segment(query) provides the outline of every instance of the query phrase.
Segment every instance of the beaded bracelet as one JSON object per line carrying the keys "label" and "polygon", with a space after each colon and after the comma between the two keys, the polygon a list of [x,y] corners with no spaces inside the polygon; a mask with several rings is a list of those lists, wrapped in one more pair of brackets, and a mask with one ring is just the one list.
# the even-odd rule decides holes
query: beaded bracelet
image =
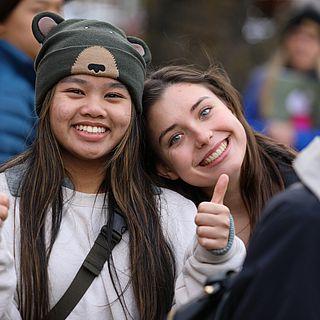
{"label": "beaded bracelet", "polygon": [[223,255],[227,253],[230,249],[232,245],[234,240],[235,232],[234,222],[233,218],[231,214],[229,214],[230,222],[229,236],[227,245],[226,246],[226,247],[219,249],[214,249],[210,251],[215,255]]}

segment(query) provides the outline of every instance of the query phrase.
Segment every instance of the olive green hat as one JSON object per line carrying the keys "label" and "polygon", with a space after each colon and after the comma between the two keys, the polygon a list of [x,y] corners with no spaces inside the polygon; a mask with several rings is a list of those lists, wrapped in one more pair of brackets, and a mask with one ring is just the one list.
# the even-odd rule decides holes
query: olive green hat
{"label": "olive green hat", "polygon": [[118,28],[108,23],[94,20],[78,19],[65,20],[60,16],[54,13],[48,12],[42,12],[34,17],[32,25],[33,33],[38,42],[42,44],[40,51],[35,61],[36,79],[36,111],[40,115],[42,104],[47,93],[54,85],[62,79],[68,76],[78,74],[86,74],[96,76],[106,77],[115,79],[126,85],[138,113],[142,112],[142,100],[143,88],[146,72],[146,65],[151,61],[151,54],[146,44],[140,39],[133,37],[126,36],[124,32]]}

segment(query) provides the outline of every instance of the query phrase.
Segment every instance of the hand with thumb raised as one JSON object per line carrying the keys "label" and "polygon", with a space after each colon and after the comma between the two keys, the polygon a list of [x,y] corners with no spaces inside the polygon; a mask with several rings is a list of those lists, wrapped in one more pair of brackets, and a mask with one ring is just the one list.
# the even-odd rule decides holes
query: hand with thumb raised
{"label": "hand with thumb raised", "polygon": [[230,212],[229,208],[223,205],[224,197],[228,188],[229,178],[227,174],[221,174],[214,188],[212,198],[210,202],[201,202],[198,207],[198,212],[195,218],[195,222],[197,226],[197,235],[199,244],[208,250],[218,249],[222,249],[226,247],[229,239],[230,219]]}

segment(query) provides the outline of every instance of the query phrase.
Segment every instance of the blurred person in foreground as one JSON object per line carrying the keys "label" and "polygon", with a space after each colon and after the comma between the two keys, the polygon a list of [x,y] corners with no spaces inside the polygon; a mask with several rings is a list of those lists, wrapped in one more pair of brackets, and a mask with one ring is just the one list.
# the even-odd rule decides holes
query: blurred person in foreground
{"label": "blurred person in foreground", "polygon": [[35,73],[33,67],[33,61],[39,50],[40,46],[33,36],[31,28],[32,19],[38,12],[47,11],[61,12],[64,0],[1,0],[0,3],[0,163],[25,150],[26,146],[30,144],[34,138],[34,125],[37,119],[34,109],[34,91]]}
{"label": "blurred person in foreground", "polygon": [[206,298],[207,303],[202,303],[203,308],[201,311],[201,295],[191,303],[186,305],[169,319],[180,320],[201,319],[193,316],[192,312],[206,315],[206,320],[288,320],[320,320],[320,282],[319,271],[320,257],[318,248],[320,240],[320,136],[314,138],[310,144],[300,152],[294,161],[293,166],[299,180],[284,191],[274,196],[268,203],[262,213],[262,218],[258,224],[252,236],[242,270],[225,282],[225,292],[222,298],[216,293],[220,303],[215,303],[214,298]]}
{"label": "blurred person in foreground", "polygon": [[294,168],[300,180],[284,192],[277,195],[269,202],[264,211],[264,216],[254,233],[243,268],[232,287],[230,300],[228,305],[232,315],[224,319],[250,320],[255,319],[263,320],[294,319],[316,320],[320,318],[320,285],[319,268],[320,258],[318,249],[320,238],[319,230],[320,226],[320,137],[316,137],[308,146],[301,151],[294,163]]}
{"label": "blurred person in foreground", "polygon": [[320,131],[320,13],[315,9],[309,6],[300,9],[288,19],[283,31],[278,48],[267,64],[254,70],[244,94],[244,101],[246,116],[250,124],[258,131],[263,132],[282,143],[292,146],[299,150],[306,146]]}

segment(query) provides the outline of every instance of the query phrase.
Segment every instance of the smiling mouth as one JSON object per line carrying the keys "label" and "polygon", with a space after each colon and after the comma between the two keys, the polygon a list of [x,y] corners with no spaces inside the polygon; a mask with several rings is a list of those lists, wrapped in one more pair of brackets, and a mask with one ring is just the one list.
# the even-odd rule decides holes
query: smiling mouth
{"label": "smiling mouth", "polygon": [[107,130],[107,128],[98,126],[80,125],[76,125],[74,126],[76,130],[88,133],[95,134],[101,134],[106,132]]}
{"label": "smiling mouth", "polygon": [[219,158],[224,152],[227,149],[228,145],[228,139],[224,139],[226,140],[222,141],[218,148],[207,157],[203,160],[201,161],[199,165],[202,166],[206,166],[208,165]]}

